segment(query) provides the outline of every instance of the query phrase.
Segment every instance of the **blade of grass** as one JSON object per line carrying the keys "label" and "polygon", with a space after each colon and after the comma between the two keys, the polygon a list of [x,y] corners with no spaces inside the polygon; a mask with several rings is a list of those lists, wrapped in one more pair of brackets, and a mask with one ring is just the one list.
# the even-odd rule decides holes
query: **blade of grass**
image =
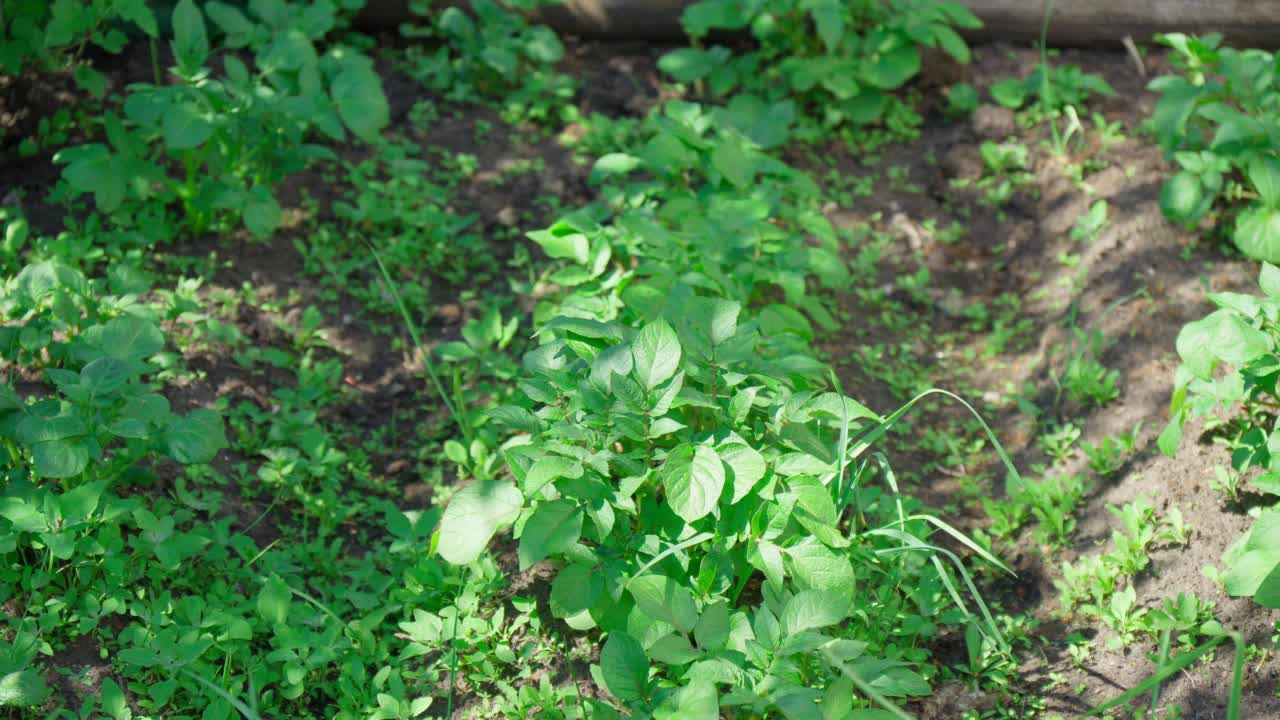
{"label": "blade of grass", "polygon": [[242,701],[229,693],[223,688],[186,668],[182,668],[181,672],[204,686],[211,692],[223,699],[235,709],[246,720],[262,720],[261,716]]}
{"label": "blade of grass", "polygon": [[1243,636],[1237,632],[1230,632],[1212,639],[1189,652],[1178,655],[1169,663],[1157,669],[1155,673],[1127,692],[1088,712],[1085,717],[1098,715],[1126,703],[1156,688],[1168,678],[1186,668],[1211,651],[1228,638],[1235,644],[1235,656],[1232,683],[1229,689],[1229,696],[1226,720],[1240,720],[1240,706],[1242,691],[1243,668],[1244,660]]}
{"label": "blade of grass", "polygon": [[437,392],[454,422],[465,437],[469,439],[469,434],[457,408],[453,404],[440,379],[434,364],[430,350],[424,344],[417,327],[410,315],[382,258],[371,241],[361,236],[361,240],[366,246],[376,262],[384,282],[415,345],[423,358],[425,368]]}
{"label": "blade of grass", "polygon": [[913,398],[881,422],[858,437],[851,456],[855,458],[886,434],[917,402],[931,395],[942,395],[959,403],[969,411],[980,424],[988,438],[992,443],[1002,463],[1016,482],[1021,483],[1022,479],[1011,459],[991,428],[973,406],[959,396],[941,388],[931,388]]}
{"label": "blade of grass", "polygon": [[862,678],[840,659],[833,656],[830,650],[823,648],[821,651],[828,663],[837,668],[847,677],[848,677],[861,692],[887,712],[900,720],[915,720],[915,718],[878,691]]}

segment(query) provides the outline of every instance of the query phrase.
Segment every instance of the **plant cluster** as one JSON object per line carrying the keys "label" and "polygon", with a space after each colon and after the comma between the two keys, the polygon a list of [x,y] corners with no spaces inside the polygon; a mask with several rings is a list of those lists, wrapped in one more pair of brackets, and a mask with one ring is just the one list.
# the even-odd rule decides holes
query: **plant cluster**
{"label": "plant cluster", "polygon": [[[1183,327],[1175,343],[1182,363],[1176,373],[1171,408],[1172,419],[1159,438],[1160,449],[1171,457],[1178,449],[1186,423],[1200,419],[1231,451],[1231,465],[1225,470],[1224,491],[1234,495],[1241,475],[1252,474],[1252,486],[1270,495],[1280,491],[1276,478],[1280,467],[1280,455],[1274,454],[1275,409],[1280,399],[1275,385],[1280,364],[1280,268],[1264,262],[1259,277],[1262,296],[1230,292],[1208,294],[1218,308],[1207,316]],[[1221,581],[1231,595],[1248,596],[1265,607],[1280,606],[1280,560],[1271,549],[1280,513],[1270,508],[1259,515],[1254,525],[1222,556],[1226,569]]]}
{"label": "plant cluster", "polygon": [[1121,521],[1122,528],[1113,530],[1111,538],[1113,549],[1109,552],[1082,556],[1074,563],[1065,561],[1062,566],[1062,578],[1053,582],[1060,592],[1063,613],[1075,613],[1098,619],[1115,632],[1109,643],[1114,647],[1131,644],[1139,631],[1154,634],[1164,628],[1155,624],[1157,619],[1166,620],[1165,625],[1170,625],[1166,615],[1181,615],[1184,611],[1167,610],[1162,615],[1149,615],[1147,610],[1137,607],[1135,591],[1130,581],[1148,568],[1150,562],[1149,551],[1159,545],[1185,545],[1189,540],[1189,530],[1183,522],[1180,511],[1175,507],[1163,518],[1158,517],[1149,501],[1140,496],[1135,502],[1119,507],[1108,505],[1107,509]]}
{"label": "plant cluster", "polygon": [[[835,0],[766,2],[762,0],[701,0],[685,8],[680,21],[695,45],[667,53],[658,66],[679,83],[697,83],[714,97],[733,97],[733,105],[770,122],[784,124],[799,116],[810,118],[808,136],[835,128],[884,123],[901,134],[911,134],[920,121],[918,116],[892,94],[913,79],[921,69],[921,48],[939,48],[959,62],[969,62],[970,50],[955,28],[979,28],[978,19],[960,3],[931,0],[895,0],[891,2],[842,3]],[[702,44],[712,32],[749,30],[758,44],[755,50],[737,55],[724,46]]]}
{"label": "plant cluster", "polygon": [[[433,544],[443,558],[461,565],[476,561],[499,529],[512,525],[521,569],[549,560],[556,567],[551,610],[577,631],[602,633],[604,645],[592,674],[622,708],[654,717],[845,713],[870,700],[892,707],[890,699],[928,693],[921,644],[940,624],[970,617],[955,572],[927,542],[930,531],[949,526],[910,510],[882,456],[872,461],[869,448],[893,423],[829,387],[830,370],[809,349],[817,330],[836,326],[822,295],[849,282],[833,229],[820,212],[814,182],[768,154],[743,129],[715,122],[716,109],[673,101],[649,119],[637,150],[601,156],[592,172],[609,211],[578,211],[529,237],[560,264],[547,278],[558,291],[543,299],[533,313],[541,343],[525,354],[524,401],[495,408],[491,417],[514,435],[501,446],[511,476],[480,478],[457,493],[446,508]],[[870,482],[878,468],[894,493],[885,493]],[[915,588],[909,595],[884,591],[901,581]],[[891,619],[904,613],[921,619],[905,625]],[[592,712],[615,713],[597,699]],[[1001,638],[989,620],[984,632]]]}
{"label": "plant cluster", "polygon": [[1280,86],[1276,85],[1275,54],[1259,49],[1239,50],[1221,46],[1221,36],[1214,34],[1196,37],[1175,33],[1158,36],[1159,41],[1175,50],[1171,60],[1178,73],[1154,79],[1149,86],[1161,96],[1149,123],[1161,147],[1181,168],[1161,187],[1160,204],[1167,219],[1188,226],[1208,217],[1216,217],[1219,225],[1247,257],[1280,263],[1280,161],[1277,157],[1277,114],[1280,110]]}
{"label": "plant cluster", "polygon": [[410,73],[430,88],[442,92],[449,101],[462,102],[501,95],[503,116],[510,121],[528,120],[541,123],[571,120],[557,114],[576,90],[573,80],[553,68],[564,57],[564,47],[556,33],[545,26],[529,24],[523,14],[546,0],[520,0],[502,3],[491,0],[478,0],[468,3],[470,13],[457,6],[437,8],[428,0],[414,0],[409,4],[414,13],[430,20],[428,24],[405,24],[400,31],[408,38],[439,40],[439,46],[433,51],[415,49],[410,52],[407,67]]}
{"label": "plant cluster", "polygon": [[[336,26],[334,6],[326,0],[303,3],[269,0],[250,3],[250,15],[224,3],[179,0],[172,13],[173,82],[164,82],[157,73],[153,83],[136,83],[127,88],[120,114],[110,109],[100,118],[106,140],[65,148],[54,159],[64,165],[62,194],[68,201],[87,193],[115,231],[135,244],[173,237],[179,227],[196,234],[235,226],[238,219],[259,238],[270,235],[281,224],[281,211],[274,189],[284,178],[315,160],[335,157],[328,148],[307,141],[317,131],[333,141],[344,141],[348,131],[364,140],[374,140],[388,120],[388,106],[371,61],[353,49],[336,45],[321,54],[315,45]],[[168,210],[173,203],[181,207],[176,229]],[[213,70],[215,56],[220,60],[221,72]],[[242,59],[251,52],[252,65]]]}

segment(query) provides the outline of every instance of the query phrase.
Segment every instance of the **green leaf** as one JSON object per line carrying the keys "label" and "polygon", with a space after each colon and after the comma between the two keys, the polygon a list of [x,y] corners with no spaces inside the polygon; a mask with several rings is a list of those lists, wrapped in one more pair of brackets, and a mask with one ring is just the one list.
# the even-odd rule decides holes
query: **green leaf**
{"label": "green leaf", "polygon": [[254,24],[236,7],[220,2],[212,1],[205,4],[204,9],[210,20],[227,36],[225,40],[226,44],[234,48],[243,47],[251,41],[255,28]]}
{"label": "green leaf", "polygon": [[168,149],[174,151],[190,150],[204,145],[212,135],[213,125],[193,100],[184,100],[170,105],[162,118],[161,125],[162,136]]}
{"label": "green leaf", "polygon": [[519,513],[523,500],[521,493],[511,483],[496,481],[477,481],[458,492],[450,501],[441,520],[437,550],[446,561],[460,566],[474,562],[482,553],[499,526],[512,522]]}
{"label": "green leaf", "polygon": [[577,228],[562,219],[546,230],[534,231],[527,233],[527,237],[537,243],[549,257],[572,260],[583,266],[590,262],[590,244],[588,238]]}
{"label": "green leaf", "polygon": [[921,64],[920,55],[914,46],[903,46],[864,60],[861,70],[861,77],[869,84],[879,89],[888,90],[899,88],[919,72]]}
{"label": "green leaf", "polygon": [[62,439],[39,443],[32,446],[33,464],[37,475],[49,478],[68,478],[80,474],[88,464],[90,456],[89,447],[85,440],[77,438]]}
{"label": "green leaf", "polygon": [[339,116],[347,127],[365,142],[374,142],[390,121],[390,108],[382,87],[381,79],[374,71],[361,67],[348,67],[335,78],[329,90]]}
{"label": "green leaf", "polygon": [[292,593],[287,583],[277,576],[271,575],[265,582],[257,597],[256,606],[258,613],[271,626],[282,627],[287,625],[289,609],[291,603]]}
{"label": "green leaf", "polygon": [[1166,181],[1162,186],[1159,199],[1160,207],[1167,218],[1174,222],[1185,223],[1195,219],[1201,213],[1204,198],[1202,185],[1198,176],[1186,171],[1180,171]]}
{"label": "green leaf", "polygon": [[1187,324],[1180,331],[1176,341],[1176,349],[1184,364],[1195,376],[1208,381],[1218,361],[1224,361],[1238,368],[1272,349],[1268,334],[1254,328],[1238,314],[1230,309],[1222,308],[1201,319]]}
{"label": "green leaf", "polygon": [[1241,213],[1238,218],[1233,238],[1238,248],[1248,257],[1274,263],[1280,263],[1280,208],[1268,207],[1252,207]]}
{"label": "green leaf", "polygon": [[940,48],[958,62],[967,64],[971,58],[970,48],[960,35],[948,26],[938,23],[932,23],[930,28]]}
{"label": "green leaf", "polygon": [[540,504],[525,523],[520,537],[518,553],[521,571],[551,555],[564,552],[578,540],[582,532],[583,513],[576,503],[568,500],[557,500]]}
{"label": "green leaf", "polygon": [[665,698],[655,710],[653,716],[654,720],[716,720],[720,717],[719,710],[719,699],[714,684],[707,682],[699,682],[679,689]]}
{"label": "green leaf", "polygon": [[253,235],[261,239],[269,238],[281,224],[282,214],[280,206],[271,192],[266,186],[258,185],[251,189],[245,199],[243,214],[245,225]]}
{"label": "green leaf", "polygon": [[1259,281],[1260,288],[1268,298],[1276,299],[1280,299],[1280,267],[1267,262],[1263,262],[1260,272]]}
{"label": "green leaf", "polygon": [[728,641],[731,628],[728,603],[722,601],[707,606],[703,611],[694,629],[695,639],[699,648],[706,651],[720,650]]}
{"label": "green leaf", "polygon": [[77,85],[97,99],[102,99],[105,95],[107,87],[106,77],[101,73],[87,65],[77,65],[74,72],[74,78]]}
{"label": "green leaf", "polygon": [[583,475],[583,467],[578,461],[561,456],[550,455],[538,459],[529,468],[521,485],[526,496],[532,497],[545,485],[563,477],[576,479]]}
{"label": "green leaf", "polygon": [[174,7],[172,18],[174,37],[172,45],[174,54],[185,75],[190,75],[203,65],[209,53],[209,43],[203,16],[193,0],[180,0]]}
{"label": "green leaf", "polygon": [[659,69],[680,83],[688,83],[703,79],[725,62],[727,54],[724,48],[714,47],[709,49],[683,48],[671,51],[662,56],[658,62]]}
{"label": "green leaf", "polygon": [[766,471],[766,465],[763,456],[753,448],[743,443],[730,443],[720,447],[717,451],[721,460],[728,466],[732,474],[731,479],[733,486],[731,503],[736,503],[748,495],[759,480],[763,478]]}
{"label": "green leaf", "polygon": [[716,507],[725,482],[724,465],[714,449],[704,446],[681,445],[670,452],[659,471],[667,502],[673,512],[687,522],[692,523],[710,513]]}
{"label": "green leaf", "polygon": [[645,326],[631,343],[633,359],[633,375],[646,391],[650,391],[671,378],[679,367],[681,356],[681,348],[676,333],[666,321],[659,319]]}
{"label": "green leaf", "polygon": [[1025,102],[1028,92],[1024,81],[1016,78],[1010,78],[992,84],[989,89],[992,98],[1000,105],[1010,109],[1017,109]]}
{"label": "green leaf", "polygon": [[32,670],[19,670],[0,675],[0,707],[33,707],[43,704],[48,696],[48,689],[44,679],[40,674]]}
{"label": "green leaf", "polygon": [[740,190],[745,190],[752,185],[756,169],[756,164],[738,143],[727,140],[718,143],[712,153],[711,160],[712,165],[723,177]]}
{"label": "green leaf", "polygon": [[847,617],[848,603],[839,595],[831,592],[816,590],[806,590],[798,593],[789,600],[785,606],[780,620],[784,634],[792,634],[826,627],[837,624]]}
{"label": "green leaf", "polygon": [[107,676],[102,682],[100,693],[103,712],[107,713],[114,720],[130,720],[132,715],[123,691],[113,678]]}
{"label": "green leaf", "polygon": [[149,37],[154,38],[158,37],[158,28],[156,19],[151,9],[147,7],[147,0],[117,0],[114,6],[122,18],[135,24]]}
{"label": "green leaf", "polygon": [[593,185],[597,184],[602,180],[617,175],[625,175],[639,167],[643,163],[639,157],[625,153],[616,152],[601,156],[592,167],[588,182]]}
{"label": "green leaf", "polygon": [[185,417],[173,417],[164,431],[164,441],[167,454],[180,464],[197,464],[210,462],[219,451],[227,447],[223,420],[217,412],[209,409],[201,408],[194,410]]}
{"label": "green leaf", "polygon": [[856,575],[846,552],[837,552],[821,543],[811,540],[785,549],[794,569],[794,575],[802,588],[837,593],[846,598],[851,598],[856,585]]}
{"label": "green leaf", "polygon": [[165,342],[164,335],[154,323],[137,317],[125,315],[110,320],[92,337],[96,345],[109,356],[128,361],[137,361],[149,358],[160,352],[164,347]]}
{"label": "green leaf", "polygon": [[1275,572],[1280,563],[1280,511],[1272,509],[1263,512],[1244,536],[1223,555],[1223,562],[1228,566],[1223,578],[1223,588],[1229,594],[1235,596],[1253,596],[1262,588],[1264,581],[1270,581],[1267,587],[1267,600],[1275,599],[1277,590]]}
{"label": "green leaf", "polygon": [[550,603],[554,616],[562,618],[567,618],[589,610],[595,603],[604,588],[603,577],[593,568],[583,564],[570,564],[561,569],[552,583]]}
{"label": "green leaf", "polygon": [[815,27],[828,52],[833,53],[837,50],[845,33],[845,22],[848,9],[837,0],[819,0],[807,4]]}
{"label": "green leaf", "polygon": [[632,578],[626,586],[635,601],[637,608],[651,618],[669,623],[684,633],[693,632],[698,620],[698,608],[692,594],[687,588],[666,576],[651,573]]}
{"label": "green leaf", "polygon": [[620,631],[610,633],[600,654],[600,665],[605,685],[613,696],[624,702],[632,702],[644,700],[648,697],[648,680],[649,668],[648,659],[642,647],[635,639]]}
{"label": "green leaf", "polygon": [[1280,159],[1270,156],[1260,156],[1253,157],[1249,164],[1247,174],[1250,181],[1253,185],[1263,203],[1272,208],[1280,207]]}

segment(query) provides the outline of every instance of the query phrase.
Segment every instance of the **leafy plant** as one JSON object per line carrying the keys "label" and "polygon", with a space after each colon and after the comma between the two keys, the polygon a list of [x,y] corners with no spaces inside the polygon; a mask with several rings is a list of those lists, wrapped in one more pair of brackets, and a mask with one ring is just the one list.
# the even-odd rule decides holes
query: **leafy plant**
{"label": "leafy plant", "polygon": [[1090,96],[1114,96],[1114,90],[1100,75],[1084,72],[1076,65],[1061,65],[1053,67],[1043,63],[1023,78],[1010,78],[994,83],[989,90],[993,99],[1005,107],[1016,110],[1028,105],[1041,114],[1049,116],[1068,107],[1083,108]]}
{"label": "leafy plant", "polygon": [[1026,481],[1012,488],[1010,494],[1014,502],[1026,505],[1037,521],[1037,537],[1043,543],[1065,543],[1075,528],[1074,512],[1083,498],[1086,487],[1083,476],[1077,475],[1048,476],[1039,481]]}
{"label": "leafy plant", "polygon": [[557,109],[575,92],[572,78],[555,71],[553,66],[564,57],[564,47],[556,33],[548,27],[529,24],[521,13],[539,4],[543,0],[522,0],[504,5],[492,0],[479,0],[469,3],[470,14],[456,5],[440,9],[426,0],[414,0],[409,5],[413,13],[432,20],[426,25],[408,24],[401,26],[401,34],[411,38],[437,38],[444,42],[432,53],[415,49],[409,55],[408,70],[428,87],[445,92],[450,100],[463,101],[502,94],[505,116],[510,120],[532,120],[542,122],[570,119],[557,115]]}
{"label": "leafy plant", "polygon": [[[1209,297],[1219,308],[1201,319],[1184,326],[1176,341],[1181,364],[1177,371],[1171,409],[1172,419],[1158,440],[1163,453],[1175,455],[1187,421],[1201,419],[1221,428],[1232,454],[1229,473],[1261,472],[1253,481],[1254,486],[1273,495],[1280,487],[1275,481],[1277,468],[1270,444],[1277,394],[1275,381],[1280,367],[1275,320],[1280,313],[1280,269],[1264,262],[1260,275],[1261,297],[1236,293],[1211,293]],[[1275,512],[1267,510],[1259,516],[1254,526],[1223,555],[1227,568],[1223,583],[1228,593],[1252,597],[1267,608],[1279,602],[1272,573],[1278,561],[1266,547],[1275,524]]]}
{"label": "leafy plant", "polygon": [[[281,223],[281,211],[273,189],[282,179],[314,160],[334,157],[328,149],[305,141],[314,129],[339,142],[348,131],[370,142],[388,121],[388,107],[370,60],[348,48],[334,47],[321,56],[314,45],[335,25],[331,7],[326,3],[296,19],[297,9],[282,0],[253,3],[254,20],[231,5],[208,2],[204,11],[191,0],[180,0],[172,15],[175,84],[141,83],[130,86],[121,116],[109,112],[101,118],[107,141],[75,146],[59,152],[54,159],[64,165],[65,197],[92,194],[96,207],[118,226],[157,239],[171,236],[163,208],[175,201],[182,205],[184,222],[197,234],[231,217],[241,217],[245,226],[260,238],[271,234]],[[233,51],[222,54],[222,76],[214,76],[208,65],[214,49],[205,13],[222,35],[222,50],[251,49],[254,53],[253,71]],[[172,164],[181,167],[181,176],[170,176]]]}
{"label": "leafy plant", "polygon": [[976,88],[966,82],[960,82],[952,85],[947,89],[946,94],[947,103],[946,110],[948,114],[958,117],[968,116],[976,110],[980,102],[980,97]]}
{"label": "leafy plant", "polygon": [[1051,429],[1040,435],[1039,440],[1040,445],[1049,456],[1059,461],[1064,460],[1073,453],[1075,445],[1081,436],[1081,429],[1073,423],[1067,422],[1054,425]]}
{"label": "leafy plant", "polygon": [[1107,222],[1108,210],[1108,202],[1103,199],[1094,202],[1087,212],[1078,217],[1071,232],[1071,236],[1073,240],[1091,241],[1095,239]]}
{"label": "leafy plant", "polygon": [[1161,94],[1150,124],[1162,149],[1179,164],[1180,171],[1165,181],[1159,200],[1164,214],[1173,222],[1191,226],[1211,213],[1221,202],[1228,205],[1218,224],[1228,230],[1236,246],[1248,257],[1280,263],[1280,162],[1277,158],[1276,115],[1280,94],[1275,83],[1274,54],[1259,49],[1239,50],[1221,46],[1221,36],[1214,34],[1196,37],[1175,33],[1158,36],[1158,41],[1174,49],[1173,62],[1179,73],[1154,79],[1149,87]]}
{"label": "leafy plant", "polygon": [[[831,373],[807,349],[815,329],[831,322],[818,289],[846,284],[846,270],[833,260],[835,235],[815,208],[812,181],[765,154],[734,130],[715,126],[700,106],[674,102],[649,122],[650,135],[637,154],[603,156],[592,174],[618,206],[617,216],[602,222],[581,211],[529,236],[561,264],[549,276],[561,289],[534,311],[542,344],[525,354],[524,403],[497,407],[491,417],[520,438],[502,447],[511,478],[479,479],[452,497],[438,530],[435,548],[450,563],[473,563],[499,529],[512,524],[521,568],[551,560],[557,572],[551,593],[552,611],[575,630],[602,629],[606,638],[593,675],[623,708],[660,717],[734,713],[846,711],[866,701],[926,694],[923,676],[875,631],[850,617],[853,608],[900,607],[900,601],[858,581],[869,573],[908,577],[943,597],[959,600],[955,577],[924,540],[930,525],[962,538],[939,521],[911,513],[866,484],[877,467],[896,495],[896,483],[886,462],[861,457],[898,417],[884,418],[826,385]],[[730,687],[703,672],[716,665],[736,678]],[[783,659],[808,668],[796,675],[774,662]],[[935,562],[909,561],[914,552],[926,552]]]}
{"label": "leafy plant", "polygon": [[118,55],[128,42],[125,25],[140,30],[154,40],[158,35],[157,20],[146,0],[92,0],[88,2],[48,2],[44,0],[4,0],[0,5],[0,72],[10,76],[18,76],[26,70],[72,70],[76,84],[101,99],[106,91],[106,78],[83,60],[86,52],[91,46]]}
{"label": "leafy plant", "polygon": [[1099,329],[1085,330],[1078,327],[1072,327],[1073,342],[1064,363],[1061,375],[1056,378],[1061,391],[1065,391],[1068,397],[1082,405],[1104,406],[1114,401],[1120,395],[1117,386],[1118,372],[1107,368],[1099,359],[1109,342]]}
{"label": "leafy plant", "polygon": [[1089,461],[1089,469],[1103,477],[1111,475],[1118,471],[1135,451],[1135,440],[1143,424],[1139,422],[1133,430],[1118,436],[1112,435],[1107,435],[1097,444],[1085,443],[1082,448]]}
{"label": "leafy plant", "polygon": [[[679,83],[698,83],[714,95],[724,97],[738,90],[736,102],[760,105],[754,114],[787,115],[796,112],[788,97],[799,101],[801,109],[812,111],[820,127],[832,128],[848,124],[864,125],[884,120],[893,124],[901,106],[888,92],[901,88],[921,70],[920,47],[938,47],[958,61],[967,63],[971,51],[954,28],[979,28],[977,17],[959,3],[930,0],[893,0],[889,2],[843,3],[832,1],[701,0],[684,9],[681,22],[695,46],[672,51],[661,59],[658,67]],[[760,45],[757,51],[736,55],[724,46],[702,47],[702,41],[714,31],[736,31],[749,30]]]}

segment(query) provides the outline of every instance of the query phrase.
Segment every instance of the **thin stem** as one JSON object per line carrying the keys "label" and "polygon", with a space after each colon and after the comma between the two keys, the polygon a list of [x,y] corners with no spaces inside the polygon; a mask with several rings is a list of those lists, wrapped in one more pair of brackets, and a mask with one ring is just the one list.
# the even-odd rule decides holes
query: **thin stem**
{"label": "thin stem", "polygon": [[430,352],[423,343],[417,328],[410,315],[383,260],[371,241],[364,237],[360,236],[374,258],[382,276],[410,335],[417,348],[422,355],[425,368],[437,392],[453,420],[465,434],[465,425],[458,411],[454,406],[438,375]]}

